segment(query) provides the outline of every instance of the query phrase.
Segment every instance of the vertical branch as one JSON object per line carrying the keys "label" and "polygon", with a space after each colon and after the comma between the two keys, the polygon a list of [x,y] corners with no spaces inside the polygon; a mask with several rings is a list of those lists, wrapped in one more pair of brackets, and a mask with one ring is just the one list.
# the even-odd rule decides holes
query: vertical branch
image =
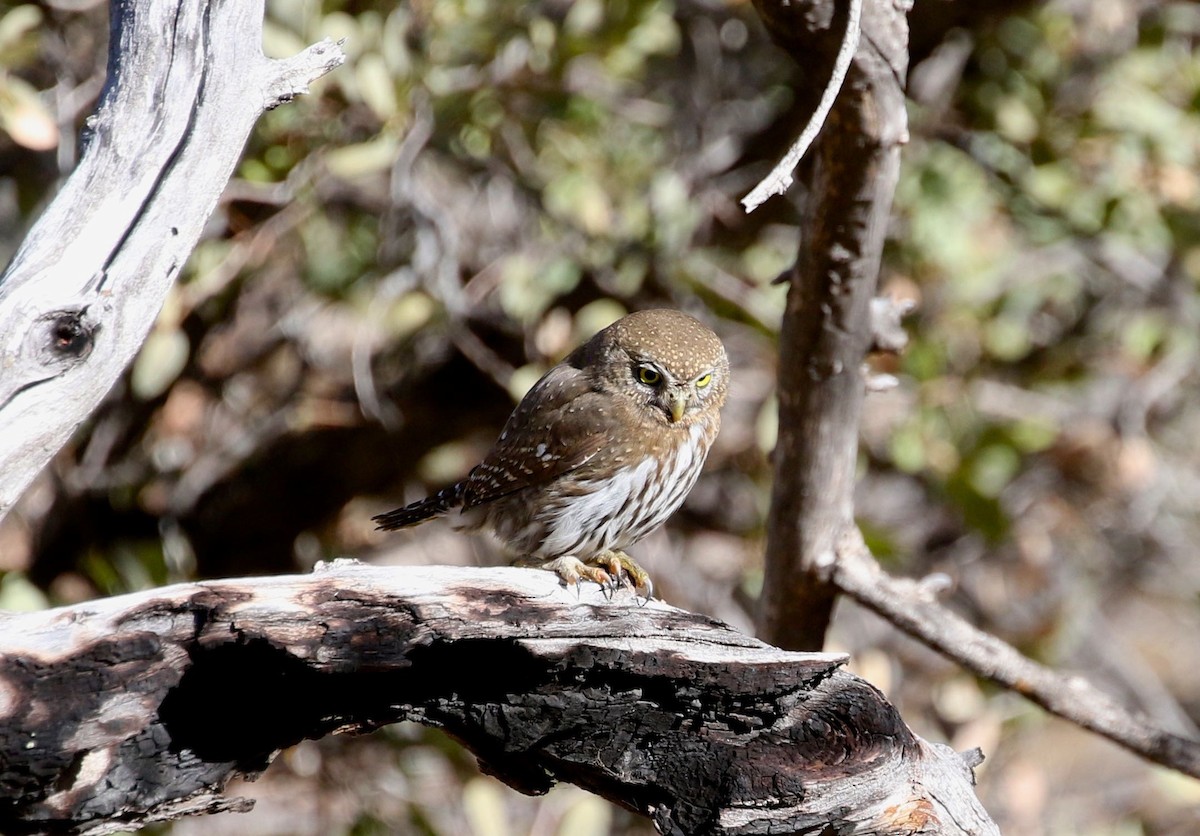
{"label": "vertical branch", "polygon": [[[760,637],[782,647],[811,649],[821,647],[835,598],[832,576],[837,541],[852,523],[859,420],[864,392],[860,366],[871,343],[870,301],[874,297],[884,239],[899,168],[899,152],[907,132],[903,82],[907,66],[907,4],[899,0],[868,0],[864,10],[862,39],[841,94],[816,142],[803,213],[804,238],[792,276],[780,337],[779,399],[779,436],[775,453],[775,481],[769,520],[765,581],[758,619]],[[779,8],[765,10],[766,1],[756,4],[776,39],[798,57],[805,53],[805,11],[793,4],[790,16]],[[829,31],[808,33],[807,38],[830,37]],[[819,8],[807,12],[814,19],[822,19]]]}

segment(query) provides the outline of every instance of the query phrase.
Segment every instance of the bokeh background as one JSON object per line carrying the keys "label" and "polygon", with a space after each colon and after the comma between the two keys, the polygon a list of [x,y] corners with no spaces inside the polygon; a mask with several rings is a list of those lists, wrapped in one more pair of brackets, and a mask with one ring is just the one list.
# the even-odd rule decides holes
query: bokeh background
{"label": "bokeh background", "polygon": [[[38,608],[195,578],[301,571],[336,555],[394,564],[500,562],[495,546],[433,525],[397,535],[374,532],[369,517],[462,476],[490,444],[517,397],[575,344],[626,311],[651,306],[681,307],[711,322],[729,346],[736,377],[721,436],[685,509],[636,551],[668,601],[750,629],[759,586],[775,424],[773,392],[784,274],[804,241],[793,194],[745,216],[738,204],[807,120],[796,92],[825,84],[826,68],[799,66],[769,42],[750,4],[736,0],[418,0],[414,2],[268,1],[267,54],[285,57],[324,35],[345,39],[349,60],[302,99],[264,115],[220,207],[134,366],[0,528],[0,609]],[[897,574],[945,573],[956,581],[947,603],[1039,660],[1086,676],[1173,730],[1196,736],[1200,705],[1200,519],[1200,409],[1196,370],[1200,337],[1200,5],[1156,0],[919,1],[912,13],[911,125],[880,284],[884,292],[916,302],[906,353],[872,361],[900,385],[867,398],[857,512],[874,552]],[[978,792],[1006,834],[1188,834],[1200,832],[1200,784],[1147,764],[959,670],[849,603],[841,604],[831,639],[926,738],[985,750]],[[284,753],[260,782],[237,790],[260,800],[254,813],[184,821],[159,831],[183,834],[645,834],[647,823],[569,786],[530,800],[479,774],[471,757],[438,733],[402,724],[365,737],[308,742]],[[107,7],[91,0],[0,3],[0,262],[5,262],[80,155],[79,131],[103,84]]]}

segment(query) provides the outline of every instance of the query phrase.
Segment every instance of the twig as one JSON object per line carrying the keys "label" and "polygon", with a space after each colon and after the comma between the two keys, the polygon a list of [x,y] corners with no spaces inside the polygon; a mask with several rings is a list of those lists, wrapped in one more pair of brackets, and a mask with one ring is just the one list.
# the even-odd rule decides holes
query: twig
{"label": "twig", "polygon": [[793,183],[792,173],[822,128],[842,86],[859,43],[861,28],[862,0],[850,0],[848,21],[841,45],[835,60],[831,77],[813,114],[799,137],[767,176],[741,201],[747,214],[751,212],[773,195],[784,193]]}
{"label": "twig", "polygon": [[309,92],[310,84],[339,66],[346,60],[342,48],[345,39],[334,42],[328,37],[293,56],[283,59],[276,59],[270,62],[269,76],[265,87],[262,105],[267,111]]}
{"label": "twig", "polygon": [[1165,731],[1140,712],[1131,711],[1081,677],[1061,674],[1029,659],[998,638],[980,630],[941,605],[916,581],[889,577],[875,562],[856,529],[842,539],[833,581],[841,591],[923,643],[967,669],[1016,692],[1055,715],[1106,738],[1151,761],[1200,779],[1200,742]]}

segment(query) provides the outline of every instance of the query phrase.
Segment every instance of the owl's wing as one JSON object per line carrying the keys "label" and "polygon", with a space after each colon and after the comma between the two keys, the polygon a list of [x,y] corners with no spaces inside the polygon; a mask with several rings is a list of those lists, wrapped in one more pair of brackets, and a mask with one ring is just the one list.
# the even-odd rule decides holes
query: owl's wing
{"label": "owl's wing", "polygon": [[601,395],[593,390],[583,371],[562,363],[550,370],[524,397],[508,420],[500,437],[482,462],[471,471],[464,490],[464,510],[489,502],[527,487],[545,484],[589,461],[609,442],[612,416]]}

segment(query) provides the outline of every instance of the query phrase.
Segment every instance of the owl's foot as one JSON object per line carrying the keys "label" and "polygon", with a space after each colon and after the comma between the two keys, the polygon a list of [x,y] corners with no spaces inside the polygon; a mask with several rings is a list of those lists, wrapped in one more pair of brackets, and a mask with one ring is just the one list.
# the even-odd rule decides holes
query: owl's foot
{"label": "owl's foot", "polygon": [[578,591],[578,582],[582,579],[588,579],[598,584],[609,595],[613,586],[613,579],[605,569],[599,566],[589,565],[572,556],[565,556],[542,564],[541,568],[555,572],[564,583]]}
{"label": "owl's foot", "polygon": [[555,572],[566,584],[576,588],[579,581],[585,579],[596,582],[609,596],[621,583],[635,592],[636,596],[640,590],[645,590],[645,601],[649,601],[653,594],[653,584],[647,572],[623,551],[612,550],[598,553],[584,562],[572,556],[561,557],[542,564],[542,568]]}
{"label": "owl's foot", "polygon": [[640,590],[645,590],[645,601],[649,601],[653,594],[653,583],[648,573],[624,551],[618,550],[610,550],[599,553],[588,562],[602,566],[613,580],[614,587],[619,582],[633,590],[636,596]]}

